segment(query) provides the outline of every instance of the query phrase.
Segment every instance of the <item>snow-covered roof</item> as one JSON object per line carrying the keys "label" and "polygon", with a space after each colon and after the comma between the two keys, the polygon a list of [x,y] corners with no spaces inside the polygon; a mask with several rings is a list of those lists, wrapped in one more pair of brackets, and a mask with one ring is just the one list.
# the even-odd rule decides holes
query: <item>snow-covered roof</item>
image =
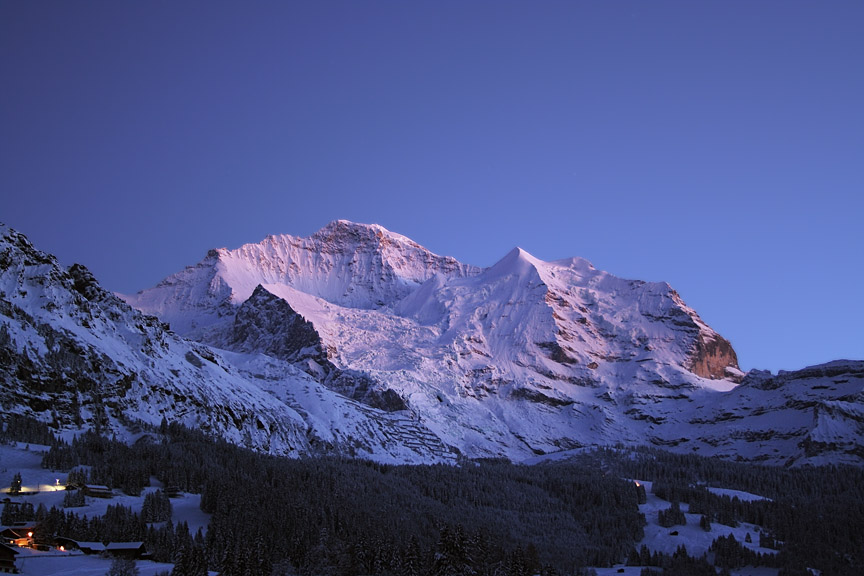
{"label": "snow-covered roof", "polygon": [[105,548],[107,551],[126,550],[136,550],[140,548],[144,545],[144,541],[137,541],[133,542],[111,542],[107,544]]}
{"label": "snow-covered roof", "polygon": [[101,542],[77,541],[75,541],[79,548],[83,549],[87,549],[95,551],[102,551],[106,549],[105,545]]}

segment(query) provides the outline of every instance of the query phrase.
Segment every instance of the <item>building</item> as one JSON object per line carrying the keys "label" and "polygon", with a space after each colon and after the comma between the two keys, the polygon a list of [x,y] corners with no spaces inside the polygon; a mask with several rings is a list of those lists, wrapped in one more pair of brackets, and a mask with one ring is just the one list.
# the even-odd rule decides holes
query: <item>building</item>
{"label": "building", "polygon": [[17,569],[15,563],[15,557],[18,553],[18,551],[11,547],[3,543],[0,543],[0,573],[17,573]]}
{"label": "building", "polygon": [[169,484],[163,490],[164,494],[169,498],[176,498],[181,497],[183,493],[177,485]]}
{"label": "building", "polygon": [[31,547],[33,543],[33,534],[35,527],[31,524],[22,522],[18,522],[0,532],[0,543],[8,546]]}
{"label": "building", "polygon": [[89,484],[85,484],[81,487],[86,497],[87,496],[101,498],[113,498],[114,495],[112,490],[108,486]]}
{"label": "building", "polygon": [[111,542],[106,545],[105,549],[108,554],[113,557],[136,559],[142,558],[147,553],[143,542]]}
{"label": "building", "polygon": [[79,550],[85,554],[89,555],[96,554],[106,554],[113,557],[118,557],[134,559],[140,559],[148,556],[143,542],[138,541],[134,542],[97,542],[79,541],[64,537],[56,537],[54,543],[56,547],[65,550]]}
{"label": "building", "polygon": [[55,537],[54,542],[54,547],[61,551],[80,550],[78,541],[74,540],[70,538],[62,537]]}

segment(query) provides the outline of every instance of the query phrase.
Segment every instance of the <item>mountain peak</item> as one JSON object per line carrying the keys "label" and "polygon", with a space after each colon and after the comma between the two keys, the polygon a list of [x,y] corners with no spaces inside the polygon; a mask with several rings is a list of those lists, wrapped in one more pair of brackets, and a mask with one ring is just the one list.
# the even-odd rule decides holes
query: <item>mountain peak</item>
{"label": "mountain peak", "polygon": [[387,229],[380,225],[376,224],[357,223],[346,219],[338,219],[330,222],[320,229],[319,233],[343,231],[354,231],[359,232],[372,231],[386,233],[390,233]]}
{"label": "mountain peak", "polygon": [[543,266],[545,262],[535,257],[520,247],[516,246],[511,250],[488,270],[487,274],[493,276],[501,276],[512,275],[520,277],[532,273],[539,273],[539,268]]}
{"label": "mountain peak", "polygon": [[421,247],[406,237],[392,232],[379,224],[372,224],[356,223],[348,220],[340,219],[330,222],[311,236],[311,238],[323,241],[355,240],[364,241],[370,241],[381,244],[384,239],[416,247]]}
{"label": "mountain peak", "polygon": [[[428,279],[438,274],[448,277],[462,277],[480,274],[479,268],[463,264],[450,257],[439,256],[406,237],[392,232],[377,224],[360,224],[345,220],[335,220],[306,238],[287,235],[269,236],[260,243],[246,244],[236,249],[211,250],[202,262],[168,278],[154,288],[126,298],[127,302],[151,313],[168,318],[180,333],[197,337],[214,322],[220,322],[224,312],[248,299],[258,285],[281,285],[340,306],[363,309],[377,309],[399,301]],[[198,318],[194,325],[183,318],[189,318],[188,309],[221,310],[206,319]]]}

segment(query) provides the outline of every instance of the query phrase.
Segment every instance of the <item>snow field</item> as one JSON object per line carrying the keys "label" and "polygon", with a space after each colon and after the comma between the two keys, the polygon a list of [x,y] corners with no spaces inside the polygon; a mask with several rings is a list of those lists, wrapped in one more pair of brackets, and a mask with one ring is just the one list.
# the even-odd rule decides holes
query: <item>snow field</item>
{"label": "snow field", "polygon": [[[736,528],[712,522],[710,532],[704,531],[699,525],[701,514],[688,514],[689,504],[681,503],[681,509],[685,514],[687,522],[686,526],[673,526],[668,528],[658,525],[658,512],[669,508],[672,504],[656,496],[651,492],[652,482],[639,481],[646,487],[647,503],[639,506],[640,510],[646,517],[645,536],[638,546],[646,545],[652,552],[657,551],[672,555],[682,543],[686,548],[690,556],[698,557],[707,552],[713,540],[721,536],[728,537],[731,533],[739,543],[756,552],[775,555],[776,551],[758,546],[761,528],[755,525],[742,523]],[[762,499],[760,496],[741,492],[740,494],[748,496],[750,500]],[[737,495],[738,491],[726,491],[722,489],[712,489],[712,492],[717,491],[731,492]],[[749,532],[752,543],[744,542]],[[674,537],[671,532],[678,532]]]}
{"label": "snow field", "polygon": [[[646,488],[647,502],[638,507],[645,516],[647,523],[644,529],[645,537],[635,545],[638,551],[645,544],[652,553],[656,551],[671,555],[676,551],[679,546],[684,545],[690,557],[697,557],[707,553],[712,542],[719,537],[733,534],[736,540],[744,546],[756,552],[776,555],[777,551],[759,547],[759,535],[761,528],[755,525],[742,523],[737,527],[731,527],[712,522],[710,532],[704,531],[699,524],[701,515],[688,513],[689,504],[681,503],[681,509],[685,514],[687,522],[686,526],[673,526],[668,528],[658,525],[658,512],[669,508],[671,503],[652,494],[652,481],[639,481]],[[607,568],[594,568],[599,576],[610,576],[622,574],[626,576],[639,576],[642,566],[626,566],[622,564]],[[734,576],[776,576],[779,569],[764,567],[745,567],[730,572]],[[752,501],[765,499],[761,496],[741,491],[718,488],[708,488],[712,493],[737,497],[742,500]],[[748,532],[753,543],[744,542]]]}

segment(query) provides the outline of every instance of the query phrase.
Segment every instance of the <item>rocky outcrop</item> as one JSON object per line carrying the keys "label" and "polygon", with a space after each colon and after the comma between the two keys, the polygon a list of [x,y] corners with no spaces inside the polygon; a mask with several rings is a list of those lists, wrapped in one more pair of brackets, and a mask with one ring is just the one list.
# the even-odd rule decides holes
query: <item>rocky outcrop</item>
{"label": "rocky outcrop", "polygon": [[[708,336],[700,332],[693,347],[689,368],[693,373],[707,379],[724,379],[741,380],[738,376],[739,371],[737,356],[729,341],[715,333]],[[735,369],[731,372],[729,368]]]}
{"label": "rocky outcrop", "polygon": [[233,351],[247,353],[261,353],[303,366],[305,371],[317,377],[327,377],[334,369],[323,348],[320,336],[312,324],[295,311],[285,300],[274,295],[259,285],[248,300],[239,306],[230,329],[223,337],[222,341],[213,342],[218,346]]}

